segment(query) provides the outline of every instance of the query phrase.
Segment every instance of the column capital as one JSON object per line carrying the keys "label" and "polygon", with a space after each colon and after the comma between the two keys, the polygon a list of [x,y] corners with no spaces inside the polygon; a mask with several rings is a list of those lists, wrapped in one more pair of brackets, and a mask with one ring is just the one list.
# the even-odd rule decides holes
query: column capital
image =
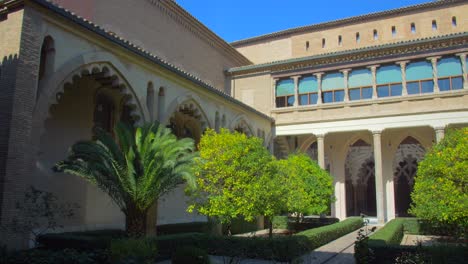
{"label": "column capital", "polygon": [[326,135],[326,133],[321,133],[317,134],[314,134],[318,140],[320,137],[320,139],[324,139],[324,138]]}
{"label": "column capital", "polygon": [[445,130],[446,128],[447,127],[442,125],[438,125],[436,126],[432,126],[435,131]]}
{"label": "column capital", "polygon": [[349,73],[352,69],[348,68],[346,69],[345,69],[338,70],[344,74],[345,74]]}
{"label": "column capital", "polygon": [[371,70],[372,71],[376,71],[377,68],[381,66],[378,64],[376,65],[372,65],[365,67]]}
{"label": "column capital", "polygon": [[431,57],[427,57],[426,60],[428,60],[432,62],[434,62],[435,60],[435,62],[439,59],[443,57],[439,56],[433,56]]}
{"label": "column capital", "polygon": [[403,61],[398,61],[394,63],[397,64],[403,67],[410,62],[410,60],[407,60]]}
{"label": "column capital", "polygon": [[293,75],[295,76],[290,76],[291,79],[297,80],[303,76],[301,75]]}
{"label": "column capital", "polygon": [[313,73],[313,75],[314,75],[318,78],[320,78],[326,73],[322,72],[316,72],[318,73]]}
{"label": "column capital", "polygon": [[381,134],[383,131],[383,129],[374,129],[372,131],[371,129],[371,133],[375,136],[376,135],[381,135]]}
{"label": "column capital", "polygon": [[465,60],[468,55],[468,52],[463,52],[461,53],[454,54],[457,56],[462,57],[460,58],[465,58]]}

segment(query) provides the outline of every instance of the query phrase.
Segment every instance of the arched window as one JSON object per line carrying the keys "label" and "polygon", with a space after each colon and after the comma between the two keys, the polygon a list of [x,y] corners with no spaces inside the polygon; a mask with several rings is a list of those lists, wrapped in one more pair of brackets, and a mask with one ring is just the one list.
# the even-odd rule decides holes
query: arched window
{"label": "arched window", "polygon": [[165,107],[164,105],[165,101],[164,100],[165,92],[164,87],[160,87],[158,93],[158,102],[157,106],[158,112],[158,120],[161,121],[162,121],[163,117],[164,107]]}
{"label": "arched window", "polygon": [[322,40],[322,48],[325,48],[326,44],[326,41],[324,37]]}
{"label": "arched window", "polygon": [[373,38],[374,40],[378,40],[378,33],[376,29],[374,29],[373,32]]}
{"label": "arched window", "polygon": [[310,46],[310,45],[309,41],[306,41],[305,48],[306,46],[306,51],[308,51]]}
{"label": "arched window", "polygon": [[342,46],[342,37],[340,34],[338,37],[338,45],[341,46]]}
{"label": "arched window", "polygon": [[360,34],[358,31],[356,34],[356,43],[360,43]]}
{"label": "arched window", "polygon": [[452,26],[455,27],[457,26],[457,19],[454,15],[452,18]]}
{"label": "arched window", "polygon": [[149,82],[147,87],[147,91],[146,104],[150,115],[151,123],[154,119],[154,90],[152,82]]}
{"label": "arched window", "polygon": [[392,37],[396,37],[397,31],[396,32],[396,27],[394,26],[393,25],[391,29],[392,33]]}
{"label": "arched window", "polygon": [[39,75],[38,77],[40,81],[41,80],[48,74],[53,70],[54,62],[54,57],[55,53],[54,42],[53,38],[49,36],[47,36],[46,38],[45,36],[43,43],[42,43],[40,60]]}
{"label": "arched window", "polygon": [[416,32],[416,28],[415,23],[411,23],[410,30],[411,28],[411,33],[415,34]]}
{"label": "arched window", "polygon": [[114,104],[111,98],[106,95],[102,93],[99,93],[96,98],[95,106],[94,111],[94,127],[96,128],[98,127],[110,133],[112,132],[114,123],[113,121],[115,108]]}
{"label": "arched window", "polygon": [[436,20],[432,20],[432,29],[433,31],[437,31],[437,29],[438,29]]}

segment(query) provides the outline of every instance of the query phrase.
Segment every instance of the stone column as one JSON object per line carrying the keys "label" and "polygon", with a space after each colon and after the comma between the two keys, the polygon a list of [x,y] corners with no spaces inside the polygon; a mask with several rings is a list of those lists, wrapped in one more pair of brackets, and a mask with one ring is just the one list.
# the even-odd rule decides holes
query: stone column
{"label": "stone column", "polygon": [[382,131],[380,130],[372,130],[373,138],[374,151],[375,173],[376,195],[377,215],[377,219],[379,224],[385,224],[385,210],[384,187],[383,177],[382,160],[381,136]]}
{"label": "stone column", "polygon": [[461,54],[457,54],[460,58],[462,67],[463,79],[463,87],[464,89],[468,89],[468,72],[466,62],[467,55],[468,53],[459,53]]}
{"label": "stone column", "polygon": [[434,127],[435,132],[436,136],[436,142],[438,143],[444,138],[445,134],[445,127],[443,126],[437,126],[439,127]]}
{"label": "stone column", "polygon": [[377,92],[377,88],[376,73],[377,67],[379,67],[379,65],[373,65],[366,67],[369,68],[371,70],[373,82],[372,85],[373,92],[372,90],[372,99],[374,99],[378,98]]}
{"label": "stone column", "polygon": [[402,79],[402,96],[407,96],[408,94],[407,90],[406,77],[406,65],[411,61],[399,61],[401,62],[396,62],[396,64],[400,65],[401,69]]}
{"label": "stone column", "polygon": [[298,90],[299,80],[300,76],[292,76],[294,77],[290,77],[294,80],[294,98],[295,98],[293,106],[296,107],[299,105],[299,94]]}
{"label": "stone column", "polygon": [[317,105],[323,104],[322,103],[322,77],[323,73],[315,73],[314,75],[316,76],[318,85],[318,92],[317,96],[318,94]]}
{"label": "stone column", "polygon": [[440,56],[435,56],[437,57],[431,57],[427,58],[428,61],[429,59],[432,65],[433,75],[434,89],[434,93],[436,93],[440,92],[438,84],[438,77],[437,64],[437,60],[441,58]]}
{"label": "stone column", "polygon": [[349,72],[352,70],[350,69],[342,69],[344,70],[339,71],[343,73],[344,83],[345,86],[344,91],[344,102],[348,102],[349,101],[349,97],[348,80]]}
{"label": "stone column", "polygon": [[325,166],[325,153],[324,140],[325,134],[317,134],[316,136],[317,140],[318,156],[318,163],[321,168],[323,169],[327,168]]}
{"label": "stone column", "polygon": [[272,92],[273,90],[272,95],[272,107],[273,105],[272,109],[273,109],[277,108],[276,103],[276,85],[278,80],[277,78],[273,78],[272,81],[272,89],[273,87]]}

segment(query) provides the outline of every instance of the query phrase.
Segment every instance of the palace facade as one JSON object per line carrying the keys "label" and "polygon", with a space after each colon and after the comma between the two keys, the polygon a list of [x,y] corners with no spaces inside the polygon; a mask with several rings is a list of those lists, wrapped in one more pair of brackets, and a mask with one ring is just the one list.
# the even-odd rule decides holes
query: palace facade
{"label": "palace facade", "polygon": [[[468,122],[468,2],[460,0],[445,0],[291,29],[231,43],[227,43],[174,2],[169,0],[87,0],[81,1],[7,0],[0,3],[0,214],[1,225],[5,227],[16,213],[15,203],[23,199],[24,192],[30,185],[55,193],[62,200],[81,205],[75,216],[65,223],[65,230],[85,230],[124,227],[124,217],[108,196],[78,177],[53,173],[51,167],[66,156],[68,147],[79,139],[90,139],[96,126],[109,130],[120,120],[138,124],[157,120],[171,127],[178,137],[191,137],[198,141],[204,129],[224,127],[262,138],[265,144],[279,159],[297,151],[306,152],[334,177],[335,199],[330,213],[340,219],[364,213],[381,224],[396,217],[407,215],[417,165],[431,145],[443,138],[446,129],[466,126]],[[149,215],[149,223],[163,224],[207,220],[203,217],[185,212],[185,198],[182,186],[161,199]],[[2,239],[13,247],[24,247],[28,237],[2,230]]]}

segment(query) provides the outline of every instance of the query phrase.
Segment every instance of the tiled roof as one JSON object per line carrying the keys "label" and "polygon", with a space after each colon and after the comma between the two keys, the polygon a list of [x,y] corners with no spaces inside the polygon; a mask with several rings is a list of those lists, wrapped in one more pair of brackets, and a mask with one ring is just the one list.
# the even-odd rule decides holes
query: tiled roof
{"label": "tiled roof", "polygon": [[462,32],[460,33],[456,33],[439,36],[436,36],[411,40],[379,45],[372,46],[335,52],[321,54],[304,57],[275,61],[260,64],[250,65],[233,68],[227,70],[228,73],[234,73],[243,71],[260,69],[267,68],[272,66],[283,65],[293,63],[299,63],[308,61],[316,59],[320,59],[338,56],[364,52],[367,51],[371,51],[388,48],[395,48],[409,45],[414,44],[420,44],[434,41],[451,39],[461,37],[468,37],[468,32]]}
{"label": "tiled roof", "polygon": [[310,31],[314,31],[321,30],[333,27],[341,26],[346,24],[360,22],[368,20],[378,19],[382,19],[384,17],[421,10],[431,8],[447,6],[454,4],[460,3],[467,2],[466,0],[443,0],[439,1],[434,1],[400,8],[389,10],[373,13],[342,19],[316,24],[294,28],[271,33],[263,35],[245,39],[236,41],[230,43],[232,46],[237,47],[247,44],[253,43],[257,41],[278,37],[282,37],[291,34],[300,33]]}
{"label": "tiled roof", "polygon": [[167,61],[166,61],[134,44],[129,41],[118,36],[112,32],[106,30],[90,21],[85,19],[70,11],[48,0],[30,0],[47,9],[88,30],[122,47],[139,56],[149,60],[154,63],[198,85],[210,92],[224,98],[229,101],[238,105],[245,109],[271,121],[274,122],[274,119],[269,116],[262,113],[250,106],[211,86],[196,76],[179,68]]}

